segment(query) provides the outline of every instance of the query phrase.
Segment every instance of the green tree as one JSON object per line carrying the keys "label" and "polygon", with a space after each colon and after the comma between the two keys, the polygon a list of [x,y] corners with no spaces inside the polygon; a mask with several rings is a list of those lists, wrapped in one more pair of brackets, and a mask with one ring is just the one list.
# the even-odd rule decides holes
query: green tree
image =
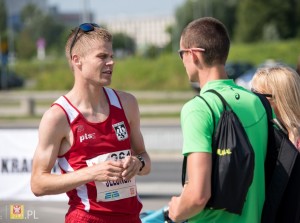
{"label": "green tree", "polygon": [[278,0],[243,0],[239,1],[237,13],[237,20],[238,22],[235,31],[235,40],[243,42],[253,42],[262,40],[283,39],[293,38],[296,37],[299,30],[299,22],[300,17],[299,13],[300,1],[298,0],[284,0],[286,1]]}
{"label": "green tree", "polygon": [[117,54],[117,56],[123,57],[121,56],[131,55],[135,53],[136,49],[136,44],[133,38],[129,36],[124,33],[115,33],[113,36],[113,49]]}
{"label": "green tree", "polygon": [[18,39],[16,42],[16,56],[20,58],[26,59],[34,57],[36,54],[36,46],[34,41],[32,41],[32,37],[30,32],[28,30],[24,30],[19,33],[18,35]]}
{"label": "green tree", "polygon": [[[33,4],[28,4],[22,9],[21,13],[21,17],[23,26],[20,32],[21,36],[27,37],[30,32],[31,39],[25,38],[18,38],[16,43],[17,47],[17,55],[22,56],[26,55],[27,59],[29,55],[34,56],[36,51],[36,43],[39,38],[44,38],[46,42],[47,49],[52,48],[59,50],[63,48],[64,44],[65,43],[61,41],[63,36],[65,36],[65,26],[57,22],[54,18],[49,15],[44,13]],[[22,47],[26,44],[28,44],[27,53],[22,52]],[[35,49],[30,49],[33,47]]]}
{"label": "green tree", "polygon": [[161,51],[162,50],[158,47],[152,44],[151,44],[147,46],[146,47],[146,48],[143,54],[144,57],[147,58],[152,59],[156,58],[160,55]]}
{"label": "green tree", "polygon": [[167,30],[171,37],[171,43],[168,44],[167,48],[172,48],[173,52],[178,47],[181,33],[184,27],[190,22],[195,19],[206,16],[212,16],[218,19],[224,23],[228,30],[230,35],[233,35],[234,28],[236,23],[236,18],[237,0],[229,0],[225,1],[221,0],[186,0],[185,3],[177,8],[175,14],[175,25],[167,29]]}
{"label": "green tree", "polygon": [[0,34],[6,33],[7,27],[7,16],[5,2],[4,0],[0,0]]}

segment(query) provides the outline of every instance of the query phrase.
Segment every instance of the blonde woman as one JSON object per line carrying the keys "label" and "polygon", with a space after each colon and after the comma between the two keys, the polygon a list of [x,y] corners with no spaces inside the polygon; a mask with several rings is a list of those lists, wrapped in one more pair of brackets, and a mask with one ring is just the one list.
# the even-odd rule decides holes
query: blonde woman
{"label": "blonde woman", "polygon": [[[281,128],[285,131],[291,141],[300,152],[300,83],[300,76],[296,71],[288,67],[282,66],[274,66],[276,67],[262,68],[257,70],[252,80],[252,91],[260,93],[266,96],[274,110],[278,124],[281,124]],[[287,185],[278,210],[276,214],[276,220],[274,223],[300,223],[300,194],[299,190],[300,186],[300,153],[296,159]]]}
{"label": "blonde woman", "polygon": [[277,120],[282,127],[286,132],[290,140],[294,144],[296,148],[300,151],[300,88],[300,77],[296,71],[291,68],[283,66],[274,66],[276,67],[262,68],[258,69],[254,76],[252,80],[252,91],[265,95],[269,101],[276,115]]}

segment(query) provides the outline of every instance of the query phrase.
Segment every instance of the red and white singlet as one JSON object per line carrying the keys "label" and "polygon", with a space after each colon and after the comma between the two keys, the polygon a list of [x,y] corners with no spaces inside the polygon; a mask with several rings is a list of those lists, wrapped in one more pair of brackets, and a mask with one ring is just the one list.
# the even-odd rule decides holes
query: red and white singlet
{"label": "red and white singlet", "polygon": [[[77,108],[75,108],[65,96],[61,96],[53,105],[60,106],[65,112],[74,137],[74,141],[69,151],[62,156],[58,157],[58,164],[63,174],[70,172],[108,160],[119,160],[131,155],[130,132],[130,127],[127,120],[119,98],[115,91],[109,88],[103,88],[108,100],[110,112],[106,120],[99,123],[92,123],[87,121]],[[137,193],[135,178],[130,180],[119,182],[112,181],[102,182],[90,182],[68,192],[70,210],[78,209],[99,216],[106,218],[113,218],[117,217],[124,218],[138,217],[142,207],[140,200]]]}

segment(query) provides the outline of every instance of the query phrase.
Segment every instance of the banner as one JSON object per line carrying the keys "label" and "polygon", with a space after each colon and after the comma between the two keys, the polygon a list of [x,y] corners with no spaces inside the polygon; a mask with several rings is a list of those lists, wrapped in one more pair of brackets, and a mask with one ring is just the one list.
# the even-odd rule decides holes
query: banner
{"label": "banner", "polygon": [[[7,200],[52,200],[54,201],[67,200],[67,196],[65,194],[44,196],[40,197],[36,197],[32,192],[30,186],[30,181],[32,166],[32,160],[35,149],[37,145],[38,139],[38,133],[37,129],[0,129],[0,197],[0,201]],[[53,169],[54,172],[61,173],[57,165]]]}

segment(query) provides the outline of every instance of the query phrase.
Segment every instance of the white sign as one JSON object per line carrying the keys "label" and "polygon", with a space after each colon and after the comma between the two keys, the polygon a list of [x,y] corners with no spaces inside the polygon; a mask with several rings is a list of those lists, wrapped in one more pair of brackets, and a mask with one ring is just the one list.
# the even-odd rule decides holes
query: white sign
{"label": "white sign", "polygon": [[[35,197],[31,190],[30,185],[30,181],[32,165],[32,160],[35,149],[37,145],[38,137],[38,133],[37,129],[0,129],[0,196],[0,200],[56,200],[54,201],[63,200],[67,200],[67,196],[64,194],[39,197]],[[55,165],[55,171],[59,171]]]}

